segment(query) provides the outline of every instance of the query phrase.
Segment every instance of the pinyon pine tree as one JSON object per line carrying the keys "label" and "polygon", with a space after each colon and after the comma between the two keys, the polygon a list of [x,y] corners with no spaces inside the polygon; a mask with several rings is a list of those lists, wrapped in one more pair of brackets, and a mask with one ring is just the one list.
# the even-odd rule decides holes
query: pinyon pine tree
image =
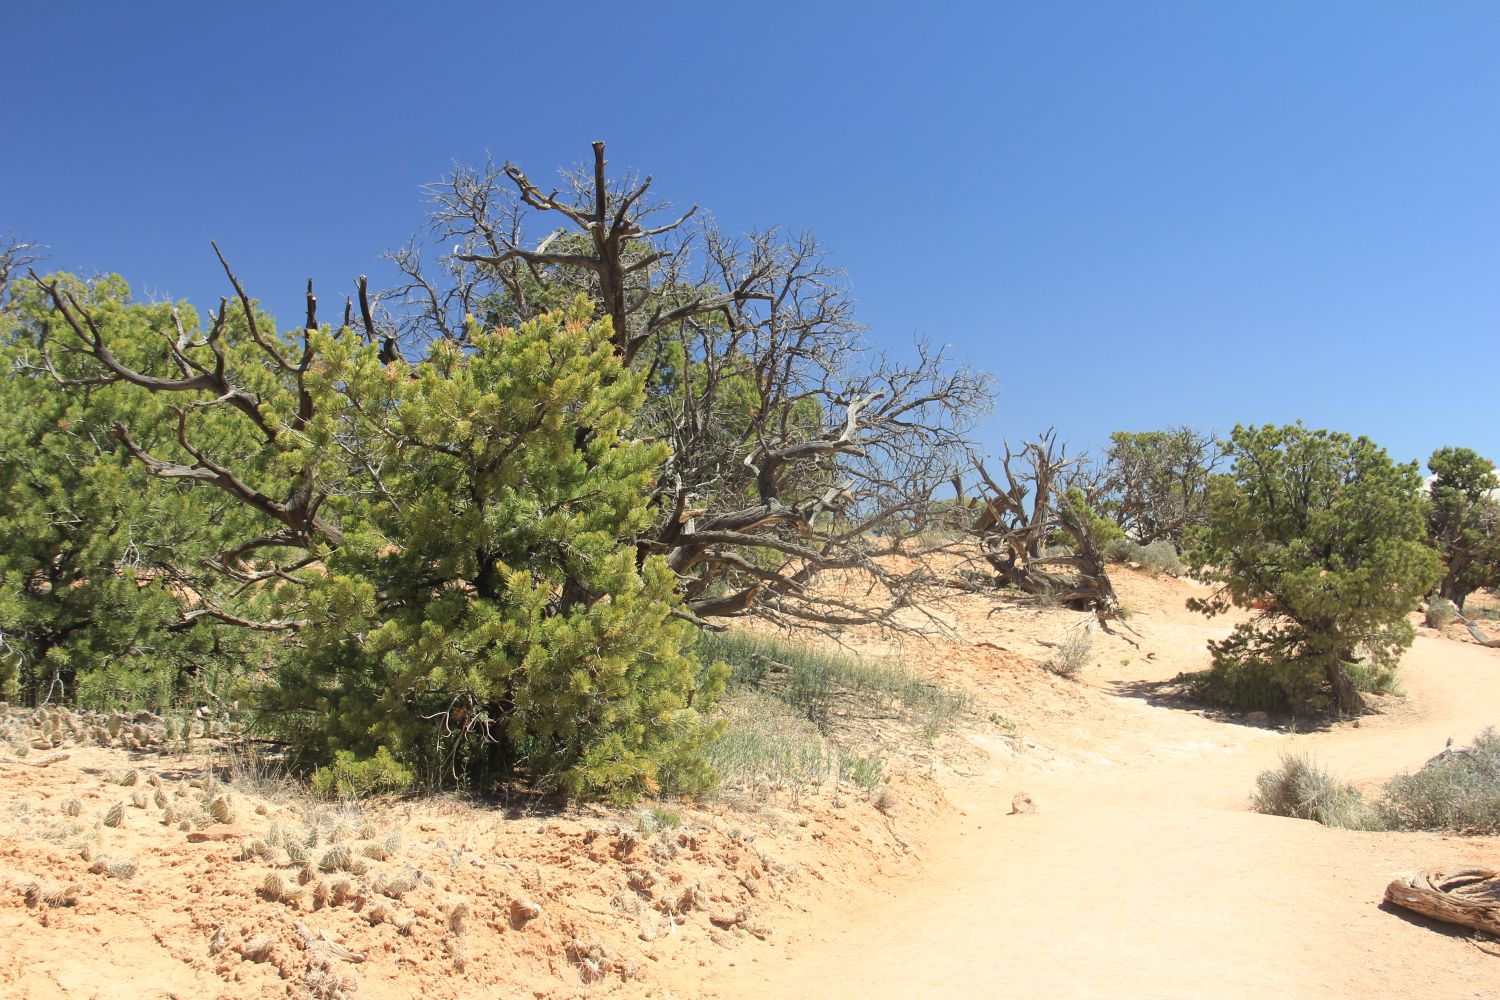
{"label": "pinyon pine tree", "polygon": [[[153,477],[196,486],[200,500],[228,497],[258,515],[256,530],[212,559],[230,586],[202,594],[185,617],[287,634],[296,651],[261,696],[280,727],[324,759],[342,753],[421,768],[432,778],[471,781],[515,774],[578,795],[629,795],[660,789],[702,790],[713,778],[698,750],[714,733],[704,716],[721,686],[722,668],[703,669],[689,652],[694,629],[679,613],[675,576],[660,557],[639,558],[635,538],[652,519],[646,501],[667,454],[663,445],[628,437],[644,400],[644,380],[616,356],[608,318],[595,319],[586,300],[511,329],[470,327],[462,339],[436,338],[420,361],[403,361],[367,320],[363,338],[348,323],[334,329],[316,323],[316,299],[308,295],[308,321],[295,342],[271,329],[230,274],[242,303],[238,312],[225,305],[202,339],[177,338],[168,361],[147,372],[121,361],[85,306],[54,285],[45,285],[79,352],[94,362],[90,378],[141,394],[178,399],[177,456],[152,452],[131,426],[118,425],[113,433]],[[247,433],[208,440],[198,435],[209,419],[233,419]],[[226,315],[255,317],[245,325],[225,321]],[[225,364],[243,350],[255,360]]]}

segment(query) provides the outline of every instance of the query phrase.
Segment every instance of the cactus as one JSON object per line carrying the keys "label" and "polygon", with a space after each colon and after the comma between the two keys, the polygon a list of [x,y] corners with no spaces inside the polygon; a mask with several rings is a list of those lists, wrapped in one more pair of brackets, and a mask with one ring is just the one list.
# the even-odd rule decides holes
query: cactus
{"label": "cactus", "polygon": [[115,878],[127,880],[133,877],[137,871],[137,862],[127,859],[110,863],[107,868],[108,874]]}
{"label": "cactus", "polygon": [[155,790],[153,797],[154,804],[159,809],[164,809],[168,808],[169,800],[163,789],[159,787]]}
{"label": "cactus", "polygon": [[361,847],[360,852],[362,855],[376,861],[386,861],[389,855],[385,848],[384,844],[376,842],[368,844]]}
{"label": "cactus", "polygon": [[289,863],[295,865],[301,865],[307,860],[307,850],[297,841],[289,838],[284,841],[284,849],[287,855]]}
{"label": "cactus", "polygon": [[316,878],[316,872],[314,866],[309,863],[304,863],[299,870],[297,878],[298,883],[305,886]]}
{"label": "cactus", "polygon": [[332,885],[330,891],[330,904],[336,906],[350,899],[355,895],[355,887],[352,881],[346,878],[335,881]]}
{"label": "cactus", "polygon": [[113,828],[118,828],[122,826],[124,817],[123,807],[123,803],[117,803],[108,810],[105,815],[103,821],[105,826]]}
{"label": "cactus", "polygon": [[415,889],[418,883],[418,874],[409,867],[394,875],[378,877],[375,886],[376,891],[393,898],[398,899]]}
{"label": "cactus", "polygon": [[131,800],[131,804],[134,808],[145,809],[149,801],[145,791],[139,791],[132,794]]}
{"label": "cactus", "polygon": [[314,909],[320,909],[329,903],[330,891],[326,882],[322,880],[318,880],[313,886],[312,891],[312,900]]}
{"label": "cactus", "polygon": [[357,833],[353,826],[346,821],[340,820],[334,827],[330,834],[329,841],[334,844],[340,844],[355,839]]}
{"label": "cactus", "polygon": [[470,905],[465,901],[461,901],[448,908],[446,918],[449,932],[455,935],[462,935],[466,929],[466,921],[470,913]]}
{"label": "cactus", "polygon": [[168,805],[163,810],[161,821],[162,825],[167,826],[172,826],[177,824],[179,818],[174,808]]}
{"label": "cactus", "polygon": [[352,859],[352,855],[347,845],[337,844],[324,853],[319,866],[324,872],[331,872],[347,870]]}
{"label": "cactus", "polygon": [[267,874],[259,890],[263,897],[274,902],[295,902],[300,896],[301,890],[289,888],[281,875],[274,871]]}
{"label": "cactus", "polygon": [[215,822],[221,824],[229,824],[233,822],[235,815],[233,808],[227,795],[220,795],[212,799],[209,806],[209,813]]}
{"label": "cactus", "polygon": [[128,787],[136,785],[140,776],[138,771],[134,769],[130,769],[120,778],[119,783],[122,786]]}

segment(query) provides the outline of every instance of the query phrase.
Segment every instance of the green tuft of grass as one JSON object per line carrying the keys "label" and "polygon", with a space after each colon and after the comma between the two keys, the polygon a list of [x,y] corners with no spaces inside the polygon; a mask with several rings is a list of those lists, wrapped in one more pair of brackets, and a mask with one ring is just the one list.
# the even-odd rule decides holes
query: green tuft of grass
{"label": "green tuft of grass", "polygon": [[817,727],[776,698],[751,690],[740,690],[726,697],[722,704],[726,723],[723,733],[706,751],[708,761],[725,786],[767,790],[783,789],[790,791],[795,799],[808,787],[822,784],[831,774],[837,757]]}
{"label": "green tuft of grass", "polygon": [[913,719],[929,740],[952,724],[968,704],[963,692],[924,678],[899,662],[884,660],[870,661],[804,644],[743,632],[705,633],[699,647],[705,661],[721,660],[730,666],[729,689],[751,688],[773,695],[826,733],[834,706],[842,703]]}

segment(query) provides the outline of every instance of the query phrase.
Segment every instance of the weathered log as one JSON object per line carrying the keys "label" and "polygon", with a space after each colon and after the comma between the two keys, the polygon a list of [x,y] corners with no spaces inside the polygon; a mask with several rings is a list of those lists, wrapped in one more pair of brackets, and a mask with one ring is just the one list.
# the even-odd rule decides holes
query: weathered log
{"label": "weathered log", "polygon": [[1431,869],[1397,878],[1388,885],[1385,894],[1386,901],[1440,921],[1459,924],[1500,936],[1500,871],[1479,867],[1453,869]]}
{"label": "weathered log", "polygon": [[1492,639],[1487,637],[1480,629],[1475,621],[1460,615],[1457,620],[1463,624],[1477,642],[1483,646],[1490,648],[1500,648],[1500,637]]}

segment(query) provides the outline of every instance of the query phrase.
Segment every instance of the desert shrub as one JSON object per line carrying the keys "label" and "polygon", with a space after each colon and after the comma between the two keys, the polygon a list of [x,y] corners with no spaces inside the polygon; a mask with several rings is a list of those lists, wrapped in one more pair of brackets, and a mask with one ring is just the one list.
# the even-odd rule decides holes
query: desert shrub
{"label": "desert shrub", "polygon": [[1125,538],[1116,538],[1103,548],[1103,554],[1107,561],[1139,565],[1142,570],[1153,575],[1180,576],[1186,571],[1174,545],[1167,540],[1159,540],[1144,546]]}
{"label": "desert shrub", "polygon": [[1138,559],[1144,570],[1154,575],[1180,576],[1186,571],[1181,561],[1175,548],[1171,542],[1164,540],[1158,540],[1141,548]]}
{"label": "desert shrub", "polygon": [[887,660],[871,661],[753,632],[704,633],[699,642],[698,654],[705,662],[722,661],[728,665],[730,687],[752,687],[773,695],[809,720],[826,730],[833,707],[843,699],[884,711],[893,709],[917,721],[926,735],[933,736],[952,723],[968,703],[963,692],[925,678],[899,662]]}
{"label": "desert shrub", "polygon": [[1429,600],[1425,616],[1425,624],[1432,628],[1440,629],[1457,620],[1459,613],[1457,606],[1449,599],[1439,596],[1434,596]]}
{"label": "desert shrub", "polygon": [[1092,653],[1093,639],[1091,630],[1081,626],[1070,629],[1055,649],[1054,653],[1044,664],[1045,668],[1053,673],[1070,680],[1076,679],[1088,664]]}
{"label": "desert shrub", "polygon": [[839,771],[841,780],[847,780],[866,791],[870,791],[878,787],[885,772],[885,759],[877,754],[840,754]]}
{"label": "desert shrub", "polygon": [[1253,800],[1255,810],[1266,814],[1312,820],[1328,826],[1352,829],[1366,829],[1372,826],[1373,816],[1358,790],[1325,771],[1306,755],[1283,755],[1278,768],[1262,772],[1257,779]]}
{"label": "desert shrub", "polygon": [[404,792],[412,786],[414,778],[413,772],[396,761],[385,747],[379,747],[373,757],[361,759],[348,751],[335,752],[333,763],[313,771],[312,786],[318,794],[328,797],[355,799],[385,792]]}
{"label": "desert shrub", "polygon": [[794,796],[809,786],[819,785],[828,779],[837,763],[837,755],[817,727],[778,699],[752,690],[742,689],[727,697],[723,703],[725,724],[719,736],[705,751],[708,762],[725,786],[790,790]]}
{"label": "desert shrub", "polygon": [[1392,828],[1416,830],[1447,830],[1488,834],[1500,833],[1500,734],[1488,727],[1477,736],[1471,746],[1449,750],[1415,773],[1400,776],[1387,783],[1377,806],[1384,823]]}

